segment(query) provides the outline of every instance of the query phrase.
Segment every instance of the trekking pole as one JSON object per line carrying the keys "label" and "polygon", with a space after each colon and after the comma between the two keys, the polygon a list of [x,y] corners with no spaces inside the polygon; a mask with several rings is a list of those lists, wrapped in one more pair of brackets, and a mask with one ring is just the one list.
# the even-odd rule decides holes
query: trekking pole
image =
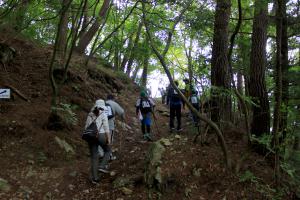
{"label": "trekking pole", "polygon": [[160,134],[156,121],[156,117],[154,113],[155,112],[152,112],[155,126],[157,130],[158,135],[160,135]]}

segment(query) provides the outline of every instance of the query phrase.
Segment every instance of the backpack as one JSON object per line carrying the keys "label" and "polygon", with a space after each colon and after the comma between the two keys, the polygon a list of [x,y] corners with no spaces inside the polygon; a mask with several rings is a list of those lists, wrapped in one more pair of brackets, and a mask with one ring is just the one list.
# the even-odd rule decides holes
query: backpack
{"label": "backpack", "polygon": [[170,103],[180,103],[181,102],[181,98],[177,91],[173,88],[170,88],[169,93]]}
{"label": "backpack", "polygon": [[152,105],[150,101],[149,102],[148,98],[142,98],[141,97],[140,102],[139,108],[142,114],[146,114],[150,112],[152,112]]}
{"label": "backpack", "polygon": [[[83,131],[82,135],[82,139],[89,143],[94,143],[94,144],[98,143],[98,129],[96,124],[96,120],[99,117],[95,117],[97,118],[93,120],[89,126]],[[101,129],[102,125],[102,123],[100,127]]]}
{"label": "backpack", "polygon": [[105,104],[106,107],[105,112],[108,118],[108,120],[112,119],[114,117],[114,113],[112,108],[110,104],[106,103]]}

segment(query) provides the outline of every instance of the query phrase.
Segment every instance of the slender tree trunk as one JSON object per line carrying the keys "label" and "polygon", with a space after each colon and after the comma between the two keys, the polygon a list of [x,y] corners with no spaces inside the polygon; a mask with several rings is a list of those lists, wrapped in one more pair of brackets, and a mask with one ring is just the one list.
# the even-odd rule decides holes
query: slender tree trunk
{"label": "slender tree trunk", "polygon": [[288,55],[288,46],[287,23],[286,8],[286,4],[287,0],[283,0],[282,7],[283,18],[282,19],[282,25],[281,46],[281,56],[282,62],[281,60],[282,80],[282,105],[283,105],[281,109],[281,120],[279,126],[279,131],[283,133],[283,137],[287,136],[286,135],[287,129],[288,107],[289,97],[289,85],[288,70],[289,66]]}
{"label": "slender tree trunk", "polygon": [[[244,92],[243,91],[243,76],[240,70],[237,72],[237,90],[243,97]],[[241,108],[241,104],[239,101],[238,104],[238,109],[241,113],[242,110]]]}
{"label": "slender tree trunk", "polygon": [[129,78],[131,70],[135,55],[136,50],[138,46],[138,43],[140,39],[141,29],[142,31],[143,23],[141,22],[139,22],[138,28],[134,42],[133,47],[130,53],[130,55],[127,66],[126,73],[128,76]]}
{"label": "slender tree trunk", "polygon": [[99,14],[95,21],[92,25],[88,31],[83,34],[82,35],[79,39],[78,46],[77,44],[76,50],[78,53],[83,54],[84,54],[86,48],[91,41],[94,36],[97,32],[101,25],[104,21],[105,20],[105,16],[109,8],[111,1],[112,0],[104,0],[103,4],[99,12]]}
{"label": "slender tree trunk", "polygon": [[141,86],[145,88],[146,88],[147,83],[148,69],[149,64],[150,52],[148,51],[149,45],[148,46],[148,41],[145,40],[145,50],[146,50],[143,61],[143,70],[141,80]]}
{"label": "slender tree trunk", "polygon": [[282,10],[283,4],[283,0],[276,0],[277,5],[276,14],[276,59],[275,78],[275,82],[276,86],[275,93],[275,101],[273,124],[273,128],[272,132],[274,137],[275,146],[274,144],[275,150],[275,182],[277,187],[279,187],[279,180],[280,176],[279,171],[280,162],[279,157],[279,123],[281,118],[280,113],[281,115],[280,107],[281,109],[282,88],[282,71],[281,67],[282,63],[281,53],[282,53],[281,47],[282,41],[281,42],[282,36],[282,28],[283,14]]}
{"label": "slender tree trunk", "polygon": [[[59,31],[59,35],[58,42],[57,53],[60,58],[62,61],[64,60],[65,56],[65,52],[67,44],[68,27],[69,17],[69,12],[67,11],[65,12],[63,12],[61,16],[62,23],[60,28]],[[63,7],[65,7],[70,4],[71,0],[64,0],[62,1]],[[61,62],[63,63],[65,62]]]}
{"label": "slender tree trunk", "polygon": [[129,38],[128,45],[126,51],[125,51],[123,59],[121,63],[120,69],[123,73],[125,70],[125,68],[127,64],[129,59],[129,55],[132,50],[133,44],[133,36],[132,34]]}
{"label": "slender tree trunk", "polygon": [[[72,1],[73,0],[64,0],[61,11],[59,23],[57,28],[57,32],[54,46],[54,50],[52,56],[50,65],[49,70],[49,77],[53,94],[52,93],[51,107],[54,108],[57,106],[57,100],[59,93],[59,87],[56,81],[53,73],[54,71],[54,67],[57,54],[57,53],[59,50],[58,42],[59,42],[61,36],[60,35],[61,31],[60,30],[63,24],[63,16],[67,13]],[[51,110],[53,114],[56,114],[56,110],[54,109]],[[66,3],[67,1],[68,3],[68,4]]]}
{"label": "slender tree trunk", "polygon": [[131,79],[134,81],[136,80],[137,75],[140,68],[140,67],[139,63],[135,68],[132,75]]}
{"label": "slender tree trunk", "polygon": [[217,123],[219,123],[221,119],[225,121],[230,121],[231,115],[231,98],[227,95],[222,94],[225,89],[230,89],[230,78],[228,60],[227,56],[228,52],[228,28],[231,6],[231,0],[217,0],[215,19],[213,41],[211,71],[211,83],[214,88],[212,90],[212,102],[214,102],[214,107],[212,111],[212,120]]}
{"label": "slender tree trunk", "polygon": [[266,60],[266,52],[267,30],[268,23],[267,21],[268,17],[267,8],[268,5],[266,0],[255,0],[255,14],[253,24],[252,45],[251,49],[250,64],[250,76],[249,93],[253,100],[256,105],[252,106],[253,113],[253,117],[251,125],[251,133],[257,136],[260,136],[265,133],[267,134],[270,133],[270,113],[268,97],[265,80]]}

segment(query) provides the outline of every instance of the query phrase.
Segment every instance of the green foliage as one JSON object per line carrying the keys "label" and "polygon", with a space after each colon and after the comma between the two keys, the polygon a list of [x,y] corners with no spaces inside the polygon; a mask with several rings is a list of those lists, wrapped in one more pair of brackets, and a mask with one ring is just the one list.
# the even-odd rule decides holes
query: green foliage
{"label": "green foliage", "polygon": [[257,191],[267,198],[268,199],[277,200],[281,200],[284,194],[283,189],[277,191],[277,190],[273,188],[269,185],[264,183],[262,179],[255,176],[251,171],[247,170],[244,173],[239,176],[239,182],[243,183],[250,182],[250,183],[255,185]]}
{"label": "green foliage", "polygon": [[239,180],[239,181],[243,183],[243,182],[247,182],[249,181],[253,183],[257,183],[258,182],[258,178],[251,172],[252,171],[246,170],[244,174],[240,175]]}
{"label": "green foliage", "polygon": [[273,136],[270,134],[263,134],[262,136],[258,137],[257,137],[254,135],[251,136],[251,141],[256,142],[261,145],[265,147],[268,151],[273,153],[275,152],[273,148],[272,147],[272,142]]}
{"label": "green foliage", "polygon": [[73,110],[77,109],[76,108],[76,106],[74,104],[73,106],[69,104],[65,103],[60,103],[57,107],[53,107],[51,108],[57,112],[57,113],[63,120],[67,125],[76,125],[78,121],[77,117]]}

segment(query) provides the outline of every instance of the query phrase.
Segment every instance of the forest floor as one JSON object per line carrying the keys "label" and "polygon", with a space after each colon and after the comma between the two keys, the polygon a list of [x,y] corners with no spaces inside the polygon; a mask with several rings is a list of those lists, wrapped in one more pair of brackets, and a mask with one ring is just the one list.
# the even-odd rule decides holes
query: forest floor
{"label": "forest floor", "polygon": [[[164,186],[160,191],[153,189],[149,190],[144,182],[145,160],[149,147],[154,142],[145,142],[142,138],[139,121],[135,116],[135,102],[139,94],[139,88],[122,76],[118,76],[106,68],[97,69],[92,61],[87,71],[79,67],[85,62],[83,58],[75,55],[71,62],[70,71],[67,83],[63,86],[60,92],[62,102],[72,105],[77,119],[77,125],[57,131],[47,129],[46,125],[50,112],[51,90],[48,74],[48,70],[51,56],[51,47],[46,47],[20,37],[13,37],[8,33],[0,33],[2,41],[13,47],[17,52],[15,59],[6,66],[7,72],[0,68],[0,88],[14,87],[29,101],[26,101],[14,92],[13,99],[9,100],[0,100],[0,199],[116,199],[120,200],[161,199],[198,199],[202,200],[211,199],[275,199],[277,195],[274,191],[272,159],[257,154],[247,147],[246,135],[241,128],[230,127],[224,133],[229,152],[233,163],[238,172],[226,169],[222,152],[216,136],[209,131],[205,138],[205,143],[201,144],[200,139],[195,143],[193,141],[197,132],[196,128],[192,125],[188,110],[183,110],[183,131],[179,133],[170,133],[168,126],[168,108],[157,101],[156,111],[157,121],[152,127],[153,140],[164,139],[165,150],[162,156],[161,171]],[[97,98],[105,98],[108,93],[115,93],[117,102],[125,109],[127,118],[127,125],[123,130],[117,120],[117,129],[113,148],[117,159],[110,162],[111,174],[101,174],[101,184],[96,186],[91,184],[89,180],[89,158],[87,145],[80,136],[88,112]],[[291,188],[287,188],[278,199],[295,199]],[[63,148],[62,142],[71,145],[69,149]],[[203,133],[205,127],[202,122],[201,130]]]}

